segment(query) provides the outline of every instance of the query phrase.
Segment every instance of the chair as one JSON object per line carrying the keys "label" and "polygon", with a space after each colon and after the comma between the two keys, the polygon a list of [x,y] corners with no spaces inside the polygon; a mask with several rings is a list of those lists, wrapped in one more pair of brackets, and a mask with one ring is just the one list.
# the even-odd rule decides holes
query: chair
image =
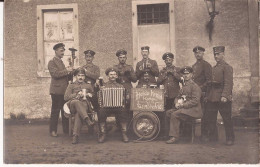
{"label": "chair", "polygon": [[196,125],[200,123],[201,123],[201,119],[199,118],[197,119],[195,118],[190,121],[189,122],[191,123],[192,131],[191,138],[191,142],[194,143],[195,133]]}

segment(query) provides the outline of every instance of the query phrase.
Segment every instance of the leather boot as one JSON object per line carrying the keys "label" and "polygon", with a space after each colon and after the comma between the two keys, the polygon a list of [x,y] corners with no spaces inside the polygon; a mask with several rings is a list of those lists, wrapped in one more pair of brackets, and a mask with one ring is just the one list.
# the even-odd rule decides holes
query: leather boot
{"label": "leather boot", "polygon": [[129,141],[127,134],[127,123],[121,123],[121,127],[122,135],[123,142],[128,143],[126,142],[130,142]]}
{"label": "leather boot", "polygon": [[74,135],[73,137],[72,144],[78,144],[78,135]]}
{"label": "leather boot", "polygon": [[99,123],[100,133],[100,137],[99,135],[98,142],[100,143],[104,143],[106,138],[106,134],[105,123]]}

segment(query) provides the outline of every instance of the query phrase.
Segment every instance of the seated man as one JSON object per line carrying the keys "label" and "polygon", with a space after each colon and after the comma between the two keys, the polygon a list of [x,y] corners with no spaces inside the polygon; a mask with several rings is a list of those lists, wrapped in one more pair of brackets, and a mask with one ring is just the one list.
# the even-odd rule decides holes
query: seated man
{"label": "seated man", "polygon": [[192,74],[193,70],[192,68],[187,66],[188,67],[183,67],[180,71],[184,78],[184,84],[179,94],[175,99],[175,105],[176,109],[171,109],[166,111],[167,123],[170,127],[169,132],[170,139],[165,143],[170,144],[172,144],[177,142],[179,137],[180,125],[180,121],[183,120],[183,121],[188,120],[194,118],[200,118],[202,117],[202,113],[200,101],[201,95],[201,90],[199,86],[192,80]]}
{"label": "seated man", "polygon": [[69,109],[70,109],[71,114],[75,114],[75,120],[73,132],[73,139],[72,144],[77,144],[78,142],[78,138],[82,126],[82,122],[86,122],[88,126],[92,126],[94,124],[89,117],[88,114],[92,108],[90,103],[86,96],[91,97],[92,97],[93,89],[91,85],[84,82],[85,78],[85,70],[83,69],[77,69],[74,74],[76,77],[76,81],[69,85],[66,90],[64,98],[65,101],[69,101],[65,104],[67,104]]}
{"label": "seated man", "polygon": [[[123,141],[124,142],[128,142],[129,140],[126,133],[127,133],[127,127],[128,115],[127,111],[125,107],[106,108],[102,108],[102,106],[98,112],[98,118],[100,130],[100,134],[101,133],[98,140],[99,143],[103,143],[105,141],[106,137],[106,120],[109,115],[113,113],[114,114],[116,115],[115,118],[120,120],[117,121],[120,123],[122,133]],[[109,81],[104,84],[103,88],[124,88],[124,86],[123,85],[116,82],[116,80],[118,77],[118,72],[114,69],[112,68],[108,68],[105,72],[108,77]],[[100,86],[99,82],[98,82],[95,84],[99,87]]]}

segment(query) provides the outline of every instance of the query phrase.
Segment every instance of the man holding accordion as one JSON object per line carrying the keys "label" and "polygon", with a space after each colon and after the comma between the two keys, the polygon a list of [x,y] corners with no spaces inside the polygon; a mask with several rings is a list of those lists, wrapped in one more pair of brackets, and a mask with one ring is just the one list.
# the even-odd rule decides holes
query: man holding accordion
{"label": "man holding accordion", "polygon": [[108,77],[109,81],[107,82],[102,86],[102,84],[98,81],[96,84],[96,88],[99,89],[98,95],[99,97],[100,109],[98,113],[98,119],[99,123],[100,133],[98,140],[99,143],[103,143],[105,141],[106,137],[106,121],[107,117],[111,114],[115,114],[115,117],[120,124],[121,128],[123,142],[128,142],[129,140],[127,134],[127,128],[128,114],[125,105],[126,99],[130,97],[126,95],[126,92],[124,86],[116,81],[118,77],[118,71],[114,68],[108,68],[105,72]]}

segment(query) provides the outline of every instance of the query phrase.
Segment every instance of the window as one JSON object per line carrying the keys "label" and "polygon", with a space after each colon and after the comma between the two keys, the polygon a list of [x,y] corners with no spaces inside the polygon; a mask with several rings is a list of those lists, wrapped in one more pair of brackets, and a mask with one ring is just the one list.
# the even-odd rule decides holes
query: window
{"label": "window", "polygon": [[168,24],[169,22],[169,4],[167,3],[164,3],[160,4],[156,4],[142,5],[138,5],[137,8],[138,21],[138,25],[155,24]]}
{"label": "window", "polygon": [[[71,55],[69,48],[78,48],[77,14],[77,7],[75,4],[71,6],[72,5],[61,4],[63,5],[42,5],[38,6],[37,11],[38,18],[37,31],[37,36],[38,66],[38,75],[41,77],[48,77],[49,75],[48,67],[48,63],[54,56],[53,46],[57,43],[61,42],[65,44],[65,54],[63,58],[63,63],[64,61],[65,66],[69,66],[69,59]],[[76,59],[74,64],[78,64],[78,60]]]}

